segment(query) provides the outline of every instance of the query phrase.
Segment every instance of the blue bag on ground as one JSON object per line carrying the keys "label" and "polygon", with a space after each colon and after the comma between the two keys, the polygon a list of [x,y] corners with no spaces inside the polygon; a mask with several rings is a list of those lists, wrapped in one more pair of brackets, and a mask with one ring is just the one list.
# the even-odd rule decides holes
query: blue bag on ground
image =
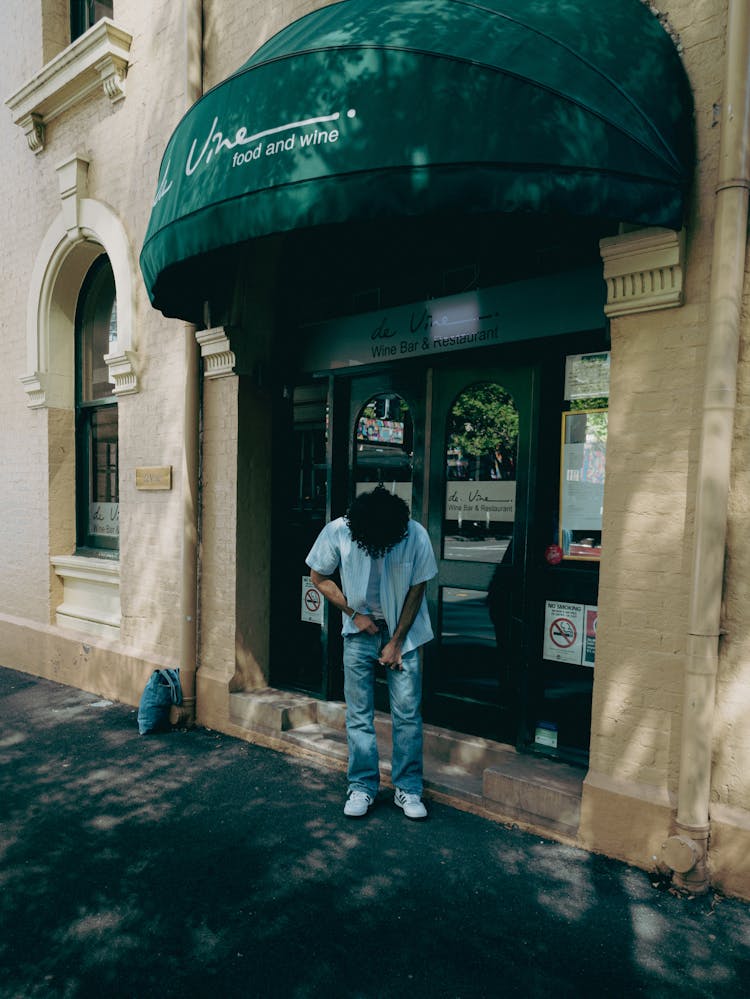
{"label": "blue bag on ground", "polygon": [[140,701],[137,719],[140,735],[169,730],[170,726],[170,708],[172,704],[178,705],[182,703],[182,693],[178,668],[172,669],[159,669],[154,671],[146,684]]}

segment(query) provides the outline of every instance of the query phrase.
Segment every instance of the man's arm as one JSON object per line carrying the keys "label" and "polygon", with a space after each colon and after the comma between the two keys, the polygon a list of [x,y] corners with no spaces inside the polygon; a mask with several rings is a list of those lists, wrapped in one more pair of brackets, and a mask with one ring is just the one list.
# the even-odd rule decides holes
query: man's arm
{"label": "man's arm", "polygon": [[358,612],[352,617],[353,608],[349,607],[343,593],[332,577],[323,575],[311,568],[310,574],[313,584],[330,604],[349,616],[358,630],[374,634],[378,634],[378,627],[369,616]]}
{"label": "man's arm", "polygon": [[379,658],[380,663],[386,665],[390,668],[399,670],[403,668],[401,658],[401,649],[406,636],[414,621],[421,605],[426,586],[426,581],[412,585],[408,590],[395,632],[389,641],[384,647]]}

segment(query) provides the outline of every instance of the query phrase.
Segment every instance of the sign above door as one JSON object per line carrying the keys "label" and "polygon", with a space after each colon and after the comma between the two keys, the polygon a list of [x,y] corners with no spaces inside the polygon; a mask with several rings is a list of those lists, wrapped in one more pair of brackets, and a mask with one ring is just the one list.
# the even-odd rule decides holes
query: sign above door
{"label": "sign above door", "polygon": [[442,298],[438,298],[308,325],[302,329],[301,366],[309,372],[401,360],[543,337],[600,328],[604,321],[603,307],[605,290],[600,267],[593,266]]}

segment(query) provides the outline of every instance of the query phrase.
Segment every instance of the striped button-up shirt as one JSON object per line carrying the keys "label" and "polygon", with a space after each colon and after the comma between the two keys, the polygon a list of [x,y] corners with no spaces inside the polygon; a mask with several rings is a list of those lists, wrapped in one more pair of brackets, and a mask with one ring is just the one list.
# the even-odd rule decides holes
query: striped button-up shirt
{"label": "striped button-up shirt", "polygon": [[[391,634],[395,631],[409,588],[432,578],[438,572],[428,533],[418,522],[409,519],[407,536],[386,553],[383,562],[380,587],[380,601],[386,623]],[[354,542],[345,518],[340,517],[324,527],[305,560],[309,567],[324,576],[330,576],[340,568],[342,590],[349,606],[356,610],[365,608],[372,558]],[[433,635],[425,598],[403,643],[402,651],[406,653],[432,639]],[[343,615],[342,635],[358,634],[358,630],[348,616]]]}

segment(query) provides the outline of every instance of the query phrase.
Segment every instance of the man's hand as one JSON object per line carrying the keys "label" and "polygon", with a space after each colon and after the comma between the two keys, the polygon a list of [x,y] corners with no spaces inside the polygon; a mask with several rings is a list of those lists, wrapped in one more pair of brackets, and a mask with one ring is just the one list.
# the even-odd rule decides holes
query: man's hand
{"label": "man's hand", "polygon": [[378,627],[370,616],[368,615],[357,612],[352,620],[359,632],[366,632],[371,635],[376,635],[379,631]]}
{"label": "man's hand", "polygon": [[383,648],[379,656],[378,660],[381,665],[384,665],[393,670],[403,670],[403,665],[401,653],[402,643],[396,639],[391,639]]}
{"label": "man's hand", "polygon": [[[312,568],[310,575],[313,584],[323,595],[326,600],[333,606],[349,616],[349,610],[345,596],[332,577],[323,575]],[[378,628],[370,616],[358,612],[352,619],[355,626],[359,632],[366,632],[372,635],[378,634]]]}

